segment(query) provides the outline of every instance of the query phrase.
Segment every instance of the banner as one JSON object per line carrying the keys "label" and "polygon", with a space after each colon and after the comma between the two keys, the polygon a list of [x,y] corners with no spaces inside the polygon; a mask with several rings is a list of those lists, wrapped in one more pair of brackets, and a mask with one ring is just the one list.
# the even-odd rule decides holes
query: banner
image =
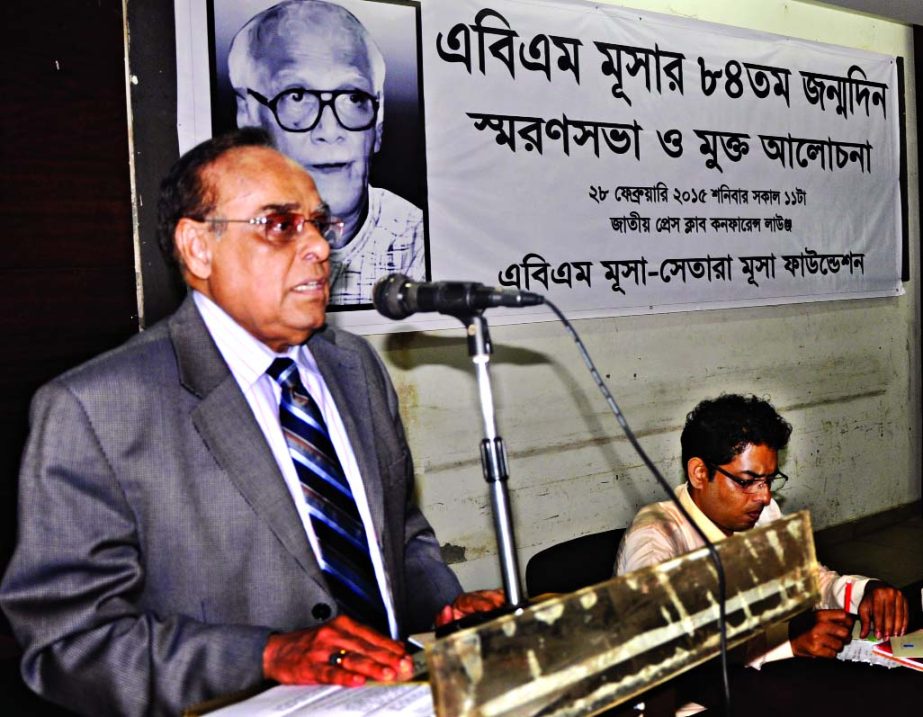
{"label": "banner", "polygon": [[[894,57],[673,17],[574,0],[423,0],[420,45],[423,108],[426,176],[424,209],[429,280],[471,280],[545,294],[572,318],[900,295],[899,133],[897,67]],[[360,305],[331,312],[331,320],[364,331],[458,325],[442,317],[421,314],[398,326]],[[494,323],[548,319],[546,308],[491,312]],[[417,157],[406,157],[409,166],[425,166]],[[383,143],[388,143],[387,110]]]}

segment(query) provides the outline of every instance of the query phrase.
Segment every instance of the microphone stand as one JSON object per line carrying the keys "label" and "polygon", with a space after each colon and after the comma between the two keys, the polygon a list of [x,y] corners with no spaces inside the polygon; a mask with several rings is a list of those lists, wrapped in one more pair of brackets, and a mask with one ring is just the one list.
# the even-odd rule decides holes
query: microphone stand
{"label": "microphone stand", "polygon": [[489,369],[490,356],[492,350],[487,321],[480,310],[470,314],[452,314],[466,326],[468,349],[476,370],[485,438],[480,442],[480,450],[483,474],[490,487],[492,510],[503,584],[506,597],[506,606],[484,613],[475,613],[437,629],[436,635],[440,636],[514,612],[526,605],[522,590],[511,516],[509,494],[507,485],[508,477],[505,445],[497,430]]}

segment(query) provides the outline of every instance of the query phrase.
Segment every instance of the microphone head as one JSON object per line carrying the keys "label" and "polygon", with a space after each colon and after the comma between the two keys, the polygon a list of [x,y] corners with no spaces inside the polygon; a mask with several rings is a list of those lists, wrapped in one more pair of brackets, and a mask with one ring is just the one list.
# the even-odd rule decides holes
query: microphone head
{"label": "microphone head", "polygon": [[375,285],[372,293],[373,305],[380,314],[392,320],[401,320],[414,313],[413,309],[409,308],[405,302],[405,289],[411,282],[407,276],[399,273],[392,273],[379,280]]}

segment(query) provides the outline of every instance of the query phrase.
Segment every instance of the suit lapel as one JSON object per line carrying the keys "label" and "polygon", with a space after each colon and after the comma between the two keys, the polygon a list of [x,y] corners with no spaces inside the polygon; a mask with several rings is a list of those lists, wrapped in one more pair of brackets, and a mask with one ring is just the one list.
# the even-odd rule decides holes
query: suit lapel
{"label": "suit lapel", "polygon": [[273,456],[245,398],[214,343],[190,296],[170,321],[170,332],[177,355],[181,384],[202,400],[192,413],[193,423],[210,451],[254,511],[269,527],[302,568],[312,575],[320,574],[299,516]]}
{"label": "suit lapel", "polygon": [[327,329],[311,338],[308,345],[316,361],[321,374],[336,405],[356,459],[365,490],[376,534],[381,537],[385,536],[383,494],[383,488],[378,461],[367,378],[363,369],[360,357],[355,351],[337,346],[331,329]]}

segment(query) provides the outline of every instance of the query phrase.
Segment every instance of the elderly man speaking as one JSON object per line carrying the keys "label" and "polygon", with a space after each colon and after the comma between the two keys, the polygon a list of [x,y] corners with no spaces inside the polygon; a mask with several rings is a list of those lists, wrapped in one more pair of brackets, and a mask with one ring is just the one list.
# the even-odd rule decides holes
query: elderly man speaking
{"label": "elderly man speaking", "polygon": [[242,27],[232,41],[228,57],[230,80],[237,98],[237,125],[260,125],[270,133],[279,149],[308,169],[332,212],[345,222],[343,233],[332,245],[331,304],[370,304],[372,287],[380,277],[396,271],[415,279],[426,280],[422,213],[419,208],[388,190],[368,185],[371,157],[381,149],[383,127],[385,62],[377,45],[357,18],[341,6],[319,0],[288,0],[259,13]]}
{"label": "elderly man speaking", "polygon": [[178,714],[189,704],[267,682],[361,684],[367,679],[390,681],[408,678],[412,665],[399,638],[503,601],[500,591],[465,594],[443,561],[432,529],[413,503],[413,468],[392,385],[380,360],[364,339],[325,326],[330,248],[340,230],[305,169],[270,146],[267,133],[254,127],[205,142],[181,157],[161,186],[160,238],[179,263],[190,294],[175,314],[116,349],[52,381],[37,393],[31,409],[31,431],[21,468],[18,545],[0,590],[0,601],[24,650],[22,672],[27,685],[49,699],[88,715]]}

